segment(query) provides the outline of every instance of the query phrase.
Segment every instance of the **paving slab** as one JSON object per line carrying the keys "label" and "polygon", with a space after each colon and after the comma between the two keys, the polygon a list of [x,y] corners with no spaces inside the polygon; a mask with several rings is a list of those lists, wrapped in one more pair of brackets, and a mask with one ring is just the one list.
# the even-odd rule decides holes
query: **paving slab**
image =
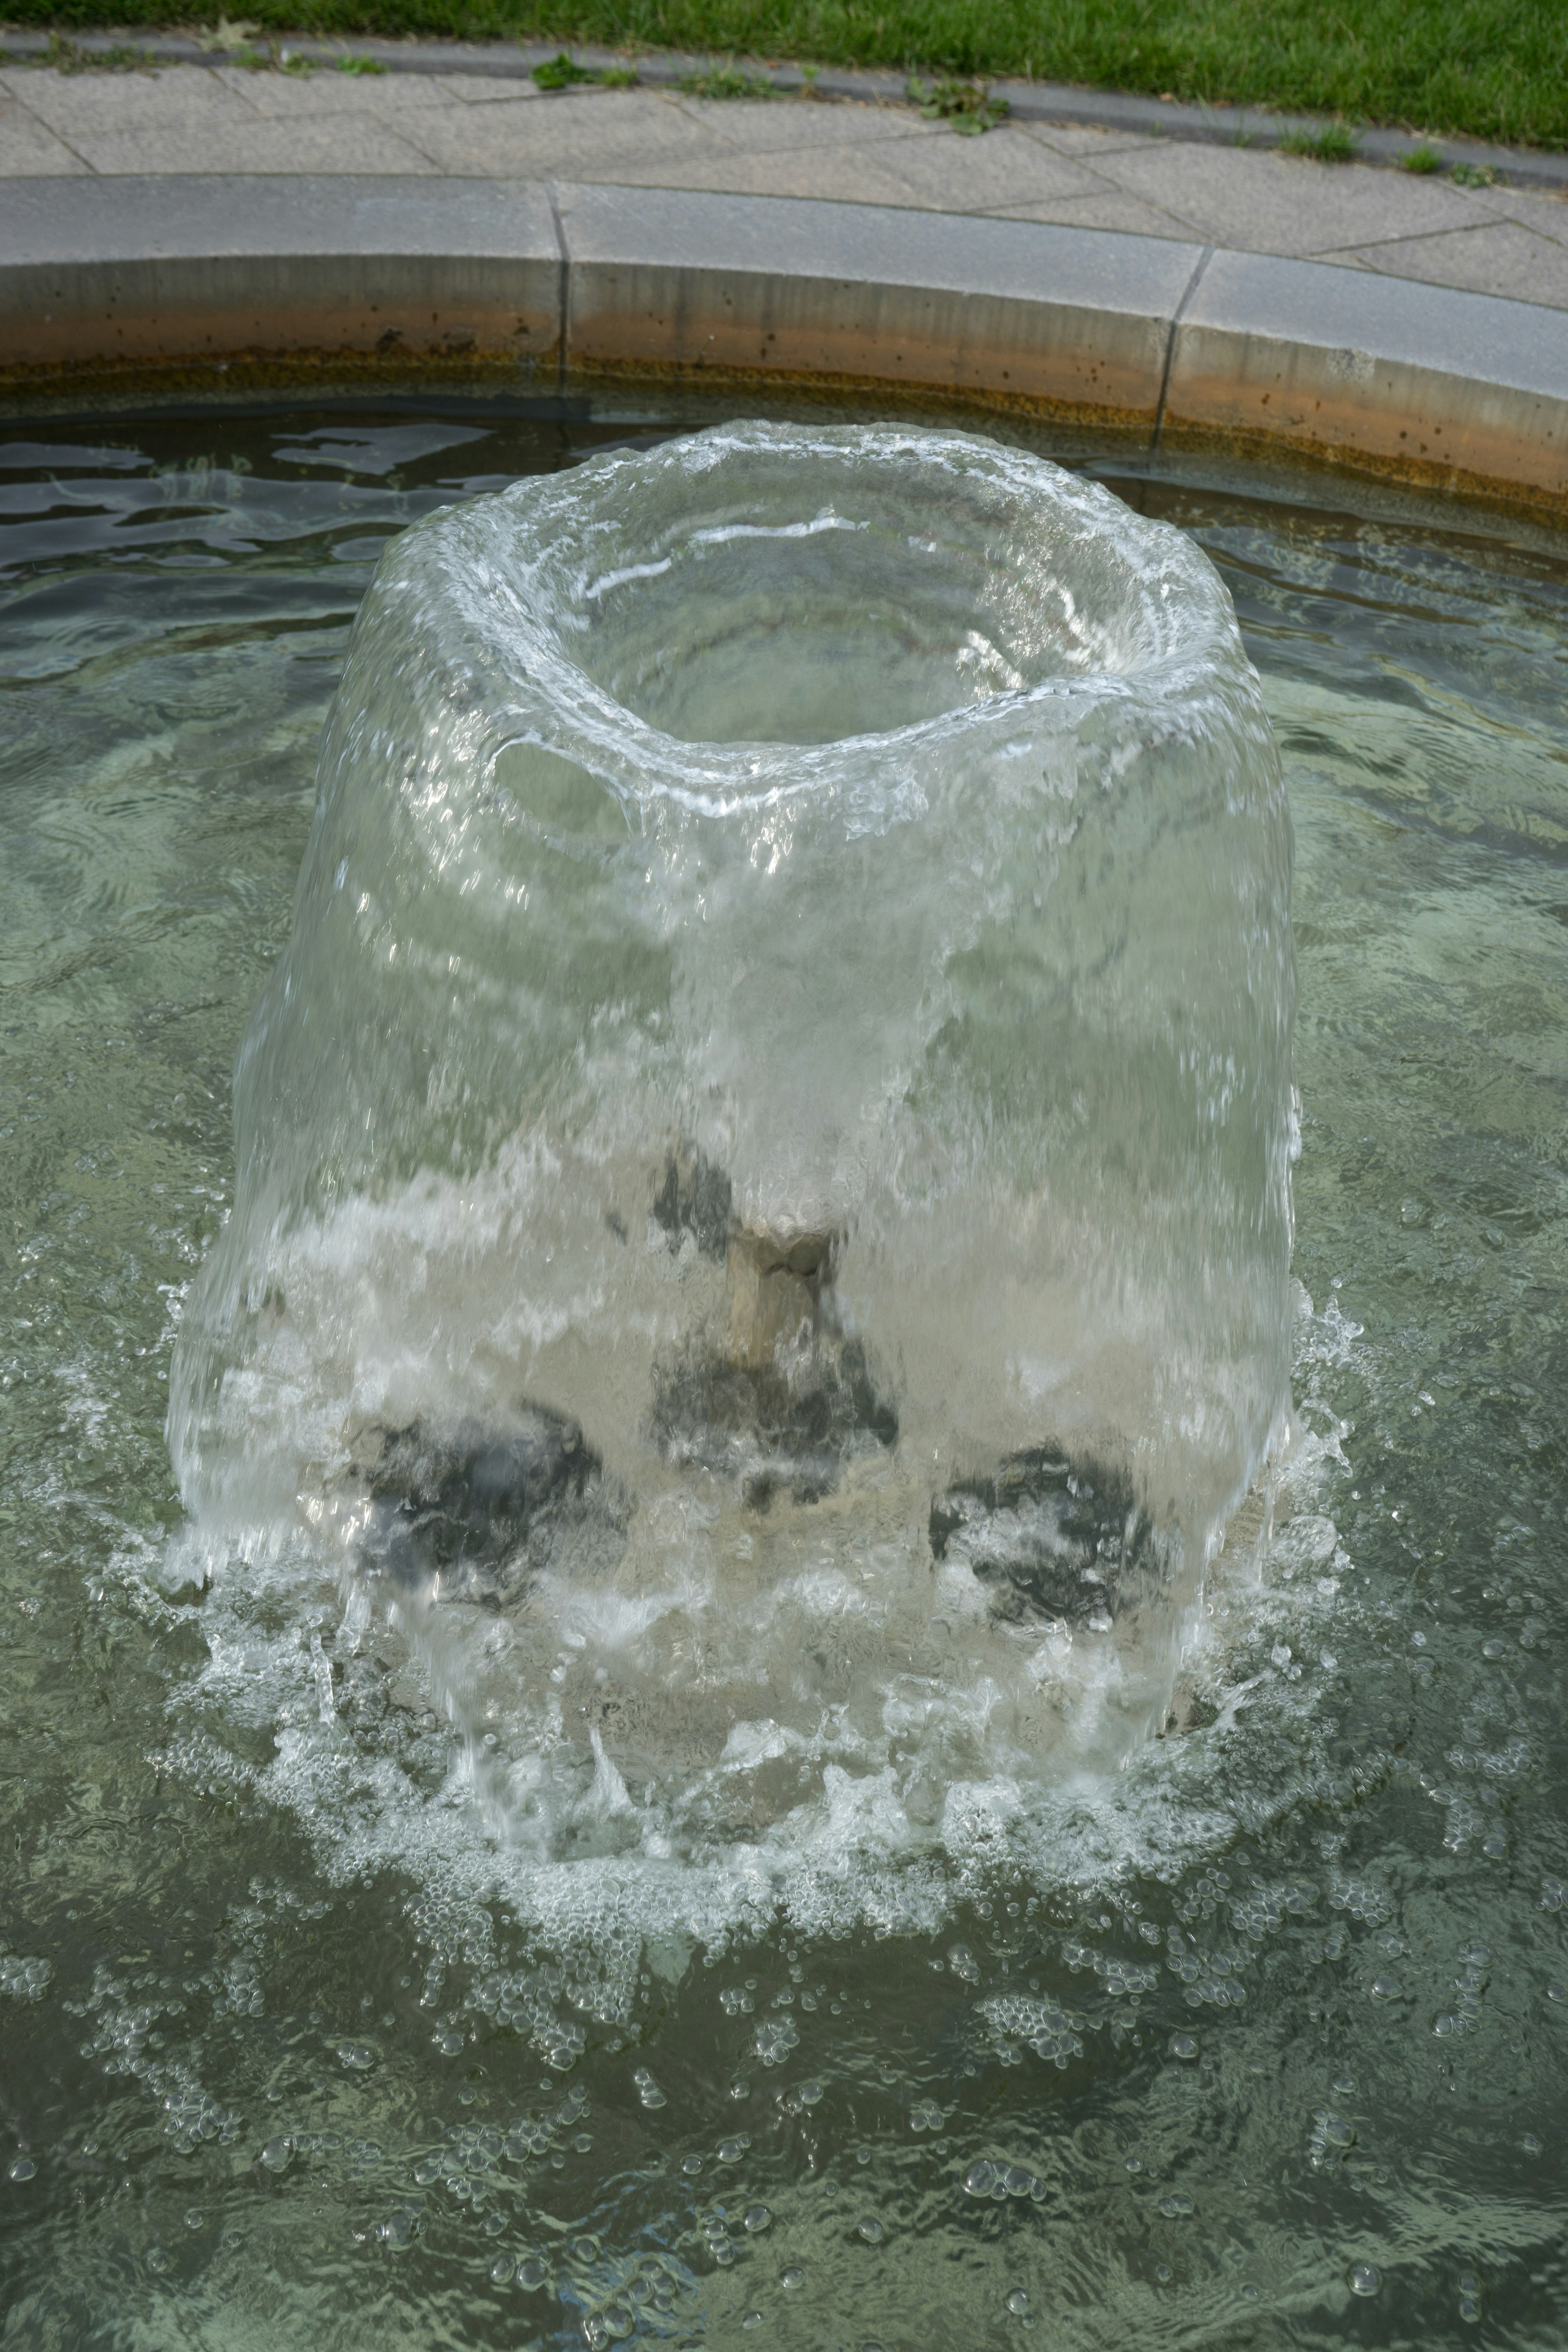
{"label": "paving slab", "polygon": [[32,177],[58,173],[68,175],[87,172],[91,168],[63,141],[38,120],[36,115],[9,97],[0,97],[0,177]]}
{"label": "paving slab", "polygon": [[147,131],[78,135],[72,143],[96,173],[113,177],[155,172],[175,178],[190,175],[326,173],[368,176],[411,173],[437,174],[441,168],[419,147],[376,118],[333,117],[264,121],[254,117],[219,125],[195,122]]}
{"label": "paving slab", "polygon": [[803,152],[767,151],[752,156],[731,154],[685,163],[673,170],[666,158],[618,166],[611,176],[615,184],[718,194],[791,196],[870,206],[889,206],[924,212],[927,208],[905,180],[864,149],[810,148]]}
{"label": "paving slab", "polygon": [[449,98],[465,103],[480,104],[530,98],[547,102],[549,94],[529,81],[498,76],[452,74],[435,78],[440,89]]}
{"label": "paving slab", "polygon": [[1299,256],[1470,225],[1477,215],[1466,192],[1447,183],[1357,171],[1352,165],[1324,165],[1300,159],[1169,143],[1107,158],[1098,168],[1118,185],[1178,217],[1215,245]]}
{"label": "paving slab", "polygon": [[994,208],[998,216],[1066,226],[1072,226],[1189,242],[1194,235],[1192,226],[1138,197],[1109,186],[1098,194],[1047,199],[1031,205]]}
{"label": "paving slab", "polygon": [[1015,131],[1000,130],[980,139],[947,138],[913,144],[901,142],[876,149],[877,162],[901,180],[918,202],[942,211],[985,212],[1065,196],[1109,194],[1107,179],[1075,160],[1061,156]]}
{"label": "paving slab", "polygon": [[1544,237],[1568,242],[1568,196],[1499,185],[1468,191],[1479,215],[1516,220]]}
{"label": "paving slab", "polygon": [[1518,223],[1503,219],[1438,236],[1379,244],[1325,257],[1354,262],[1382,274],[1568,310],[1568,245],[1543,238]]}
{"label": "paving slab", "polygon": [[710,135],[679,108],[656,93],[627,92],[594,99],[562,99],[545,107],[525,100],[469,108],[449,105],[430,109],[409,131],[443,171],[487,176],[613,178],[622,165],[667,160],[670,166],[713,158],[716,145]]}
{"label": "paving slab", "polygon": [[856,103],[827,103],[807,100],[714,101],[686,95],[667,100],[711,136],[717,145],[749,154],[763,152],[805,152],[817,146],[871,147],[891,142],[953,143],[952,132],[942,124],[927,121],[911,109]]}
{"label": "paving slab", "polygon": [[1097,156],[1115,154],[1150,146],[1162,147],[1164,142],[1146,132],[1121,131],[1066,122],[1018,121],[1009,126],[1061,153],[1079,157],[1092,165]]}
{"label": "paving slab", "polygon": [[193,126],[254,121],[256,111],[216,73],[183,68],[153,73],[63,75],[40,69],[9,71],[3,77],[6,92],[58,135],[75,144],[79,138],[104,133],[119,136]]}
{"label": "paving slab", "polygon": [[[333,71],[302,77],[224,66],[213,77],[233,94],[251,119],[290,120],[329,115],[376,119],[402,126],[426,114],[461,103],[443,79],[391,75],[357,77]],[[502,84],[513,104],[521,101],[525,86]]]}

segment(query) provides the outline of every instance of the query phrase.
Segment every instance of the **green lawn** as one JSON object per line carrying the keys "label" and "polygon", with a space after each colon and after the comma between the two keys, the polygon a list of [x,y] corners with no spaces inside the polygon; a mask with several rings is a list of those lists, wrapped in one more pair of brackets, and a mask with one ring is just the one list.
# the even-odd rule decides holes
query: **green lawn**
{"label": "green lawn", "polygon": [[[1321,111],[1366,122],[1549,146],[1568,147],[1568,0],[237,0],[233,12],[274,31],[546,38],[991,76],[1019,75],[1203,100]],[[168,24],[171,10],[157,0],[0,0],[10,24],[71,27]]]}

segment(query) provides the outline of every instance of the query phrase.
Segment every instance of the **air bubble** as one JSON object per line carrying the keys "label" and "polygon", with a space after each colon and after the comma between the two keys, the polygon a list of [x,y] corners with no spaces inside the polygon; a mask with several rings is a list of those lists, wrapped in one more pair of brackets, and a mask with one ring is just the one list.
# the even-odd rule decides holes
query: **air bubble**
{"label": "air bubble", "polygon": [[1370,2263],[1353,2265],[1348,2276],[1352,2293],[1359,2296],[1370,2297],[1378,2294],[1382,2282],[1382,2273],[1377,2266]]}
{"label": "air bubble", "polygon": [[861,2217],[857,2225],[857,2233],[865,2242],[870,2244],[879,2243],[884,2236],[883,2224],[874,2216],[868,2215]]}

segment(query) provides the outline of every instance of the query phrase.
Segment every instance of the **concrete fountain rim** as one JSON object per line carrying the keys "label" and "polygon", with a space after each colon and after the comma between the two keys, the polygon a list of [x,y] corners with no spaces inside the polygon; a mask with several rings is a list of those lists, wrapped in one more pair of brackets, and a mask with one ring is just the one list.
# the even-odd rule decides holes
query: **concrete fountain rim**
{"label": "concrete fountain rim", "polygon": [[1316,466],[1532,512],[1548,522],[1568,519],[1568,320],[1558,310],[1333,266],[1102,230],[819,201],[575,183],[398,177],[149,175],[14,181],[0,191],[0,401],[10,412],[153,392],[188,396],[328,383],[368,387],[453,374],[538,395],[570,396],[612,385],[928,401],[1113,435],[1132,456],[1191,449]]}

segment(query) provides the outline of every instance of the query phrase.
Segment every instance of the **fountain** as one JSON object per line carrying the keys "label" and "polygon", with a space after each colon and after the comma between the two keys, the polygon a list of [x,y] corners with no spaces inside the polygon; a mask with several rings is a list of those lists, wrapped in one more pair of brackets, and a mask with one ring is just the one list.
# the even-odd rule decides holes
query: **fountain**
{"label": "fountain", "polygon": [[487,1787],[503,1832],[558,1837],[589,1770],[659,1800],[677,1847],[747,1780],[746,1834],[820,1797],[826,1770],[887,1775],[911,1825],[939,1821],[956,1784],[1119,1762],[1160,1723],[1215,1547],[1288,1416],[1293,980],[1288,822],[1272,736],[1224,586],[1190,541],[1042,459],[957,432],[732,424],[449,509],[395,541],[376,571],[327,728],[292,938],[249,1028],[237,1076],[237,1205],[181,1327],[169,1429],[186,1506],[208,1525],[257,1523],[296,1502],[360,1599],[411,1629],[461,1720],[495,1725]]}

